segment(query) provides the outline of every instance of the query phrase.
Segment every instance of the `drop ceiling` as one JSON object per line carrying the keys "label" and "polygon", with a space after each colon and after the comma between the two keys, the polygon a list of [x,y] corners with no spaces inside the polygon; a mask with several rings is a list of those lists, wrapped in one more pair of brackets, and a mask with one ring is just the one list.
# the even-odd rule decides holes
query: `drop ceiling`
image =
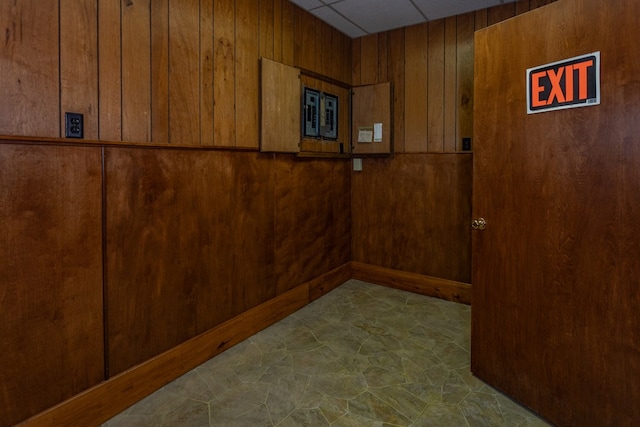
{"label": "drop ceiling", "polygon": [[512,2],[517,0],[291,0],[291,1],[350,37],[354,38],[402,27],[429,21]]}

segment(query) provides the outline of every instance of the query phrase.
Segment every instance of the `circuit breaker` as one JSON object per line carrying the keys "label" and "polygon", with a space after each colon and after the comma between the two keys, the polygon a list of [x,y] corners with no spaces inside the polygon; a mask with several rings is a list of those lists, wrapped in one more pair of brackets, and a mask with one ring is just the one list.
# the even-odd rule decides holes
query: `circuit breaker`
{"label": "circuit breaker", "polygon": [[303,101],[303,114],[304,118],[303,123],[303,136],[308,137],[318,137],[320,134],[320,92],[309,88],[304,88]]}
{"label": "circuit breaker", "polygon": [[333,95],[325,93],[321,93],[321,113],[320,134],[323,138],[330,139],[337,139],[338,135],[338,98]]}

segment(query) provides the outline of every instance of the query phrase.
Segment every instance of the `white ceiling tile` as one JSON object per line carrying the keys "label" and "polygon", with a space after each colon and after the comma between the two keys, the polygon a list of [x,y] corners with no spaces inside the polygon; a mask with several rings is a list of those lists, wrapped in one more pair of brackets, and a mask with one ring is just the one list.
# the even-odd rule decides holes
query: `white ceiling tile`
{"label": "white ceiling tile", "polygon": [[513,2],[518,0],[289,0],[305,9],[335,28],[353,38],[415,24],[422,22],[456,15],[495,6],[500,4]]}
{"label": "white ceiling tile", "polygon": [[345,34],[351,38],[355,38],[367,35],[367,33],[344,17],[339,14],[335,11],[326,6],[310,10],[310,12],[319,18]]}
{"label": "white ceiling tile", "polygon": [[[500,0],[413,0],[415,4],[416,4],[429,20],[438,19],[477,10],[498,5],[503,2]],[[504,0],[505,3],[516,0]]]}
{"label": "white ceiling tile", "polygon": [[409,0],[345,0],[331,5],[331,7],[369,33],[375,33],[400,27],[412,25],[424,21],[424,17],[420,13]]}

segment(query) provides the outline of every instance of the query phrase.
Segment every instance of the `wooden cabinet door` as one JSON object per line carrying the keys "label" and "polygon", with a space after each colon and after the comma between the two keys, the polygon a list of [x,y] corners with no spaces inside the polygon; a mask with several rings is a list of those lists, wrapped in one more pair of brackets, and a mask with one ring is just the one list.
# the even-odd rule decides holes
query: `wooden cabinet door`
{"label": "wooden cabinet door", "polygon": [[299,69],[261,57],[261,141],[260,150],[264,152],[275,152],[296,153],[300,151],[300,100],[301,92],[300,73]]}
{"label": "wooden cabinet door", "polygon": [[[640,26],[640,1],[563,0],[477,32],[475,42],[475,78],[473,214],[486,220],[486,229],[473,231],[472,284],[473,288],[472,333],[472,370],[477,376],[533,409],[557,425],[638,425],[640,417],[640,289],[640,46],[637,42],[637,30]],[[526,113],[526,69],[597,51],[601,53],[601,105],[531,114]]]}
{"label": "wooden cabinet door", "polygon": [[392,154],[392,148],[391,97],[391,82],[352,87],[352,152],[354,156],[365,154]]}

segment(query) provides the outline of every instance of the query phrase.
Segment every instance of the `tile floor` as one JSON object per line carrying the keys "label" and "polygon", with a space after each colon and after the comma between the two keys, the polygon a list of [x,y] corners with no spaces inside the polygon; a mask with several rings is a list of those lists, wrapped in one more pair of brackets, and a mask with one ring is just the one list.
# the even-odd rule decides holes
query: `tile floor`
{"label": "tile floor", "polygon": [[102,427],[139,426],[282,426],[547,426],[545,422],[471,375],[469,368],[470,307],[358,281],[351,280],[306,307],[196,368],[105,423]]}

